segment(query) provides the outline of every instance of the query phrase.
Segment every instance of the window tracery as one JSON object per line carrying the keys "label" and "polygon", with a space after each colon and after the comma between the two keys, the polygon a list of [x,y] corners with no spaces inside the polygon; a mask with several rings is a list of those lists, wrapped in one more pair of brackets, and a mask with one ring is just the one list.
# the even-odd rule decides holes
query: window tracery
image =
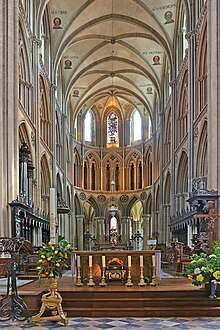
{"label": "window tracery", "polygon": [[118,142],[118,118],[115,112],[113,111],[112,110],[108,116],[107,121],[107,142],[110,144],[117,144]]}

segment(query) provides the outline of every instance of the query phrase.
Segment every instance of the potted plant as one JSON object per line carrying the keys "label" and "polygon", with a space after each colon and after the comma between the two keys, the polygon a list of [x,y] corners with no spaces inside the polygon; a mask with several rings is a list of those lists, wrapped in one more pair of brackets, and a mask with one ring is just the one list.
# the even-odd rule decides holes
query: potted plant
{"label": "potted plant", "polygon": [[190,257],[191,261],[186,265],[185,270],[185,275],[191,280],[193,285],[199,286],[210,282],[210,288],[211,292],[209,296],[210,299],[216,298],[216,294],[215,294],[217,286],[217,282],[220,278],[220,242],[216,242],[213,247],[212,254],[201,253],[199,254],[194,254]]}
{"label": "potted plant", "polygon": [[[40,255],[39,264],[36,268],[39,276],[38,284],[42,284],[42,280],[46,279],[50,279],[50,289],[49,293],[43,294],[41,299],[42,305],[38,314],[32,317],[33,323],[42,319],[55,320],[55,321],[59,320],[66,325],[68,323],[66,315],[63,311],[61,306],[62,298],[60,294],[57,290],[57,278],[63,274],[64,270],[68,268],[68,260],[70,255],[74,250],[73,246],[66,241],[63,237],[59,236],[57,244],[50,242],[43,244],[42,248],[36,252]],[[50,309],[52,313],[52,316],[44,317],[41,318],[46,308]]]}
{"label": "potted plant", "polygon": [[36,252],[36,253],[40,255],[39,264],[36,268],[38,273],[39,279],[38,283],[41,283],[42,279],[49,278],[49,279],[53,278],[54,279],[61,276],[66,269],[68,268],[68,264],[69,256],[73,251],[74,249],[72,245],[67,242],[64,238],[64,237],[59,236],[58,239],[58,243],[56,244],[51,243],[53,242],[48,242],[47,244],[43,244],[42,248]]}

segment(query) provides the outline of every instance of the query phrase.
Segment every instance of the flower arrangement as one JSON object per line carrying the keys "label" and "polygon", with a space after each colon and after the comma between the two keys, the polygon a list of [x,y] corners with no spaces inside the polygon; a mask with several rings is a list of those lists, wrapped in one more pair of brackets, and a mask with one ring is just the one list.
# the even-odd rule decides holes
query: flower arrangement
{"label": "flower arrangement", "polygon": [[220,278],[220,242],[216,242],[213,247],[213,249],[212,254],[209,255],[205,253],[200,253],[199,255],[195,254],[194,254],[190,257],[191,261],[186,265],[185,270],[185,274],[192,282],[195,286],[199,286],[206,283],[210,282],[213,280],[219,280]]}
{"label": "flower arrangement", "polygon": [[44,279],[45,278],[55,278],[61,276],[65,269],[68,268],[68,260],[69,256],[72,252],[74,249],[72,245],[67,242],[64,238],[64,237],[59,236],[58,239],[58,243],[56,244],[51,243],[53,242],[48,242],[47,244],[43,244],[42,248],[36,252],[36,253],[40,255],[39,264],[40,265],[36,267],[38,273],[39,279],[40,280]]}

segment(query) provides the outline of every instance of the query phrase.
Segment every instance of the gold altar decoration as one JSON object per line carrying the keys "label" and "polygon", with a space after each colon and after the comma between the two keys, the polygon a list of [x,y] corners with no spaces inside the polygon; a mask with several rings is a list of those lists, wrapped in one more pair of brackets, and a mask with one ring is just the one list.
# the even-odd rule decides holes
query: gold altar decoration
{"label": "gold altar decoration", "polygon": [[[50,278],[50,289],[49,293],[43,294],[42,299],[41,297],[42,304],[40,310],[38,314],[34,316],[32,316],[32,321],[35,322],[42,320],[45,320],[60,321],[66,325],[68,324],[67,314],[63,312],[62,305],[61,306],[62,300],[62,298],[60,294],[57,290],[57,280],[56,278],[52,278],[51,280]],[[44,317],[42,316],[46,309],[47,308],[51,311],[52,315],[50,316],[46,316]]]}
{"label": "gold altar decoration", "polygon": [[158,285],[157,279],[156,276],[156,260],[154,255],[152,255],[152,280],[150,284],[151,286],[155,286]]}

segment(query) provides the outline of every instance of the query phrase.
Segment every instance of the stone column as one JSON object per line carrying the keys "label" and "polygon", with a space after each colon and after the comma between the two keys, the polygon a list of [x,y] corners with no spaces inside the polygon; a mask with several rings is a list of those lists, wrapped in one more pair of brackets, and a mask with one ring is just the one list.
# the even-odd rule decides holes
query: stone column
{"label": "stone column", "polygon": [[1,157],[0,164],[0,203],[1,207],[0,212],[0,228],[1,236],[11,236],[11,211],[7,203],[15,200],[18,193],[18,189],[19,185],[18,180],[18,170],[19,166],[18,161],[18,151],[19,146],[18,137],[18,0],[0,1],[0,47],[1,51],[0,64],[0,119],[1,130],[0,135],[1,142],[0,147],[0,153]]}
{"label": "stone column", "polygon": [[[220,4],[219,0],[213,0],[211,1],[207,1],[208,14],[207,17],[207,47],[208,55],[207,53],[208,63],[208,89],[207,93],[208,101],[208,135],[207,153],[208,169],[208,176],[207,189],[212,189],[220,191],[220,177],[219,173],[220,153],[218,152],[220,144],[220,113],[219,109],[220,101],[220,50]],[[220,239],[220,221],[218,221],[218,228],[217,239]]]}
{"label": "stone column", "polygon": [[83,249],[83,225],[84,215],[76,215],[77,229],[76,227],[77,231],[77,244],[78,250],[82,251]]}
{"label": "stone column", "polygon": [[142,215],[143,223],[142,221],[143,225],[143,250],[146,250],[148,248],[148,244],[147,242],[151,237],[152,233],[151,235],[151,215],[148,214]]}
{"label": "stone column", "polygon": [[105,242],[105,217],[98,217],[97,220],[97,240],[100,245],[104,244]]}
{"label": "stone column", "polygon": [[129,244],[129,236],[128,232],[129,226],[129,217],[125,216],[124,215],[121,219],[121,241],[123,245],[125,245]]}

